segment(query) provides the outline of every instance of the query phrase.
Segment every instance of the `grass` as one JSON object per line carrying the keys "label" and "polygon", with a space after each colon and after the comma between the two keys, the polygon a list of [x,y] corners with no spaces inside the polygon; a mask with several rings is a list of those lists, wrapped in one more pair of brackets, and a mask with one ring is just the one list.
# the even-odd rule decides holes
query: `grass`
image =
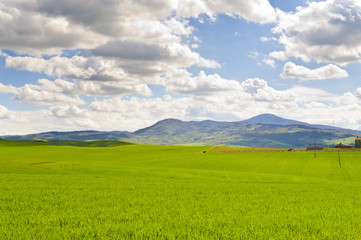
{"label": "grass", "polygon": [[359,239],[361,232],[361,165],[360,152],[341,152],[342,169],[339,165],[337,152],[319,152],[316,159],[312,152],[209,152],[213,147],[158,146],[128,145],[113,147],[82,147],[41,145],[34,147],[2,142],[0,146],[0,239]]}

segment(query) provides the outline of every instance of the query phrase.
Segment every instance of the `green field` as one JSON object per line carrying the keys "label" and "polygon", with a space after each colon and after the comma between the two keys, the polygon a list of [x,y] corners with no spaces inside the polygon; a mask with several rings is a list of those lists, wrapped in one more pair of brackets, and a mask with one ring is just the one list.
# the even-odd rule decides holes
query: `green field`
{"label": "green field", "polygon": [[340,169],[337,152],[320,152],[315,159],[313,152],[240,152],[230,153],[202,152],[212,147],[158,146],[128,145],[109,147],[86,147],[42,145],[31,143],[0,142],[0,239],[360,239],[361,232],[361,152],[342,152]]}

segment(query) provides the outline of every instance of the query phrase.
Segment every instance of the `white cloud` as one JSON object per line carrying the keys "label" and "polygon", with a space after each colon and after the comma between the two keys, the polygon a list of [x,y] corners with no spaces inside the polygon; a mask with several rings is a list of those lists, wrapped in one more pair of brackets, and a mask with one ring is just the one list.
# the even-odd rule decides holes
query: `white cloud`
{"label": "white cloud", "polygon": [[289,57],[294,57],[299,58],[306,62],[313,60],[319,62],[326,62],[344,65],[355,62],[361,61],[361,44],[358,40],[361,36],[361,3],[357,0],[325,0],[327,1],[311,2],[305,7],[298,7],[296,11],[287,13],[277,10],[278,19],[278,23],[273,32],[280,35],[279,42],[285,46],[285,54]]}
{"label": "white cloud", "polygon": [[267,0],[256,0],[252,1],[244,0],[230,0],[232,1],[216,0],[215,1],[203,0],[196,1],[188,0],[182,1],[178,1],[177,15],[181,16],[190,17],[197,17],[202,14],[206,14],[211,17],[214,17],[215,15],[220,13],[232,15],[236,15],[242,17],[247,20],[259,23],[268,23],[276,21],[275,11]]}
{"label": "white cloud", "polygon": [[49,115],[54,116],[59,118],[63,118],[82,117],[86,117],[87,115],[87,111],[85,110],[80,109],[76,106],[61,105],[59,106],[54,106],[49,108],[48,111]]}
{"label": "white cloud", "polygon": [[221,78],[218,74],[210,75],[205,74],[202,70],[196,77],[191,77],[189,73],[185,71],[182,71],[169,77],[169,79],[166,83],[166,91],[169,92],[187,95],[213,95],[221,93],[227,93],[241,90],[241,86],[238,81],[232,80],[228,80]]}
{"label": "white cloud", "polygon": [[167,100],[163,100],[159,98],[142,99],[134,97],[128,99],[115,98],[92,102],[89,108],[96,112],[103,112],[103,114],[110,113],[116,113],[124,119],[145,119],[149,120],[154,121],[160,120],[166,118],[176,118],[183,119],[187,114],[187,108],[190,103],[190,98],[179,98]]}
{"label": "white cloud", "polygon": [[[178,44],[162,48],[155,45],[151,45],[132,43],[123,43],[118,42],[113,46],[109,44],[93,51],[102,57],[92,57],[74,56],[69,58],[57,56],[47,59],[32,57],[14,57],[8,56],[6,59],[6,67],[35,72],[42,72],[54,78],[74,79],[79,85],[91,87],[91,85],[103,89],[90,95],[100,95],[111,90],[115,93],[104,95],[111,95],[123,94],[137,93],[146,95],[150,95],[150,89],[144,84],[149,83],[158,83],[162,75],[173,75],[174,72],[183,71],[183,69],[192,65],[197,65],[210,68],[219,67],[218,63],[203,58],[197,53],[192,52],[189,48]],[[95,81],[102,82],[104,83],[95,83]],[[93,84],[88,82],[93,80]],[[139,49],[134,52],[133,49]]]}
{"label": "white cloud", "polygon": [[358,98],[356,94],[352,94],[351,92],[346,92],[348,93],[344,93],[342,96],[338,96],[335,100],[336,103],[340,105],[342,104],[345,105],[351,105],[356,103],[360,103],[361,101],[360,101],[361,99]]}
{"label": "white cloud", "polygon": [[22,11],[12,6],[15,1],[0,1],[0,20],[1,24],[0,29],[0,48],[5,49],[10,49],[17,52],[24,53],[29,53],[34,55],[51,54],[58,54],[64,49],[88,48],[93,47],[106,40],[106,38],[92,31],[88,31],[83,27],[79,25],[69,23],[67,19],[62,16],[50,17],[32,12],[28,11]]}
{"label": "white cloud", "polygon": [[272,59],[267,58],[262,61],[267,64],[268,65],[269,65],[274,68],[276,67],[276,62]]}
{"label": "white cloud", "polygon": [[245,92],[251,94],[256,101],[275,102],[280,102],[284,101],[286,102],[290,102],[295,100],[295,96],[292,92],[275,90],[274,88],[268,86],[268,84],[265,80],[256,78],[251,78],[241,83],[241,85]]}
{"label": "white cloud", "polygon": [[318,88],[314,88],[301,86],[295,86],[287,90],[289,92],[296,96],[295,102],[302,104],[309,102],[326,102],[330,103],[331,102],[338,96]]}
{"label": "white cloud", "polygon": [[23,103],[34,105],[45,105],[64,104],[75,105],[84,104],[84,101],[78,97],[69,97],[63,94],[58,94],[52,93],[45,91],[39,91],[35,89],[34,89],[29,85],[27,84],[22,87],[18,89],[17,88],[17,92],[14,96],[13,99],[19,101]]}
{"label": "white cloud", "polygon": [[259,56],[259,52],[256,50],[254,50],[252,51],[248,54],[249,59],[250,58],[255,59]]}
{"label": "white cloud", "polygon": [[304,81],[309,80],[322,80],[336,78],[344,78],[348,77],[348,73],[344,70],[335,65],[331,64],[315,69],[310,69],[303,66],[299,66],[291,62],[288,62],[284,65],[283,72],[281,75],[282,78],[290,78],[304,80]]}
{"label": "white cloud", "polygon": [[10,113],[8,109],[4,106],[0,105],[0,119],[6,119],[10,117]]}
{"label": "white cloud", "polygon": [[78,97],[70,97],[62,93],[65,91],[57,91],[54,89],[51,91],[45,90],[40,87],[36,85],[26,84],[24,86],[17,88],[13,86],[9,85],[4,85],[0,83],[0,93],[9,93],[14,95],[12,99],[24,103],[34,105],[47,105],[66,104],[73,105],[84,104],[84,101]]}
{"label": "white cloud", "polygon": [[277,41],[278,39],[274,37],[262,37],[259,39],[263,42],[273,41]]}
{"label": "white cloud", "polygon": [[[94,80],[105,81],[119,79],[123,78],[125,74],[123,70],[114,66],[115,63],[111,61],[102,61],[102,59],[92,58],[87,58],[80,56],[74,56],[70,58],[57,56],[47,59],[32,57],[10,57],[10,56],[6,58],[6,67],[10,68],[14,68],[20,70],[25,70],[33,72],[42,72],[49,76],[54,77],[61,77],[69,79]],[[107,69],[108,66],[111,69]]]}
{"label": "white cloud", "polygon": [[[43,73],[56,80],[52,81],[44,79],[39,80],[37,84],[28,84],[22,87],[17,87],[0,85],[0,91],[14,94],[13,99],[29,104],[42,105],[57,105],[65,102],[72,105],[83,104],[78,95],[99,96],[122,96],[135,93],[148,96],[152,94],[147,84],[161,84],[170,92],[189,95],[213,95],[223,92],[234,92],[240,89],[240,84],[236,81],[222,79],[218,74],[206,75],[202,72],[197,76],[193,76],[185,70],[192,66],[207,68],[217,68],[221,65],[215,61],[203,57],[193,50],[199,46],[184,39],[191,39],[195,42],[201,41],[193,35],[194,29],[186,18],[192,17],[216,20],[216,14],[225,14],[263,24],[275,21],[275,11],[267,0],[245,1],[204,0],[196,1],[163,0],[153,1],[135,1],[97,0],[61,1],[51,2],[43,0],[7,0],[0,2],[0,21],[7,27],[0,28],[0,48],[29,55],[3,55],[6,59],[6,67],[19,70]],[[66,57],[66,50],[76,50],[83,55]],[[44,55],[55,55],[44,59]]]}
{"label": "white cloud", "polygon": [[5,85],[1,83],[0,84],[0,93],[7,93],[16,94],[17,92],[17,88],[13,86]]}
{"label": "white cloud", "polygon": [[354,93],[348,92],[347,92],[342,95],[335,98],[335,103],[339,105],[348,105],[361,104],[361,88],[357,88],[355,92]]}
{"label": "white cloud", "polygon": [[275,59],[282,61],[288,60],[287,59],[287,57],[286,52],[282,51],[274,51],[270,53],[269,52],[269,57]]}
{"label": "white cloud", "polygon": [[357,88],[356,93],[355,95],[359,98],[361,99],[361,87],[359,88]]}
{"label": "white cloud", "polygon": [[[220,92],[204,91],[208,94],[198,94],[200,86],[196,85],[191,89],[185,88],[190,92],[187,97],[175,98],[166,95],[163,99],[159,98],[150,98],[140,99],[135,97],[128,99],[116,98],[94,101],[90,106],[93,111],[97,112],[114,113],[118,113],[122,116],[131,119],[136,119],[143,118],[148,120],[152,119],[157,120],[170,117],[184,119],[198,119],[200,120],[209,118],[219,120],[239,120],[272,110],[275,113],[286,115],[291,108],[297,110],[302,104],[317,100],[323,101],[325,99],[319,99],[315,90],[307,88],[299,89],[291,89],[280,91],[268,86],[267,82],[261,79],[248,79],[240,84],[229,80],[217,79],[223,84],[228,82],[230,88],[223,89],[226,92]],[[202,72],[199,77],[204,77],[204,81],[214,80],[215,75],[206,75]],[[307,98],[301,98],[296,94],[302,91],[309,91]],[[317,93],[326,93],[323,91],[319,90]],[[194,94],[192,91],[197,88]]]}
{"label": "white cloud", "polygon": [[0,48],[9,49],[20,52],[24,52],[38,56],[42,54],[58,54],[64,49],[92,49],[111,40],[130,41],[137,41],[150,44],[181,43],[181,36],[189,36],[194,30],[184,18],[195,17],[205,14],[213,18],[218,14],[224,14],[242,17],[249,21],[260,23],[275,22],[275,11],[267,0],[245,1],[228,1],[220,0],[214,1],[202,0],[198,1],[180,0],[171,1],[167,0],[149,1],[140,1],[90,0],[66,1],[51,2],[42,0],[30,0],[26,1],[16,0],[0,1],[0,19],[4,28],[0,28]]}
{"label": "white cloud", "polygon": [[89,109],[81,109],[76,106],[62,105],[57,105],[59,106],[55,106],[48,108],[50,109],[46,110],[42,111],[50,117],[52,117],[57,121],[61,119],[65,122],[65,125],[71,125],[84,128],[91,129],[95,129],[100,127],[96,120],[96,116],[92,116],[92,113],[87,110]]}
{"label": "white cloud", "polygon": [[71,103],[76,103],[81,104],[82,102],[78,97],[74,98],[68,98],[74,96],[78,96],[83,94],[89,96],[120,96],[135,93],[147,96],[153,95],[147,84],[129,84],[118,82],[80,81],[70,81],[59,79],[52,81],[45,79],[39,79],[37,84],[27,84],[22,87],[17,88],[13,86],[0,84],[0,93],[10,93],[14,95],[14,99],[20,101],[25,102],[29,104],[46,105],[47,101],[40,99],[44,98],[51,99],[50,95],[54,94],[54,98],[47,104],[56,104],[56,99],[63,100],[58,102],[60,105],[64,101]]}
{"label": "white cloud", "polygon": [[[175,1],[104,1],[100,0],[84,1],[63,1],[51,2],[40,0],[19,1],[15,0],[0,2],[0,19],[6,28],[0,28],[0,36],[0,48],[6,49],[38,56],[6,56],[6,67],[35,72],[41,72],[53,78],[62,78],[77,81],[91,81],[110,82],[101,84],[94,83],[78,83],[87,89],[85,94],[100,95],[118,95],[136,93],[150,95],[150,89],[144,84],[159,83],[162,76],[169,75],[176,71],[183,70],[194,65],[207,68],[216,68],[221,66],[216,62],[202,57],[183,42],[183,38],[188,37],[193,33],[194,29],[185,18],[178,18],[173,12],[184,5]],[[75,49],[83,50],[83,56],[64,57],[61,51]],[[58,54],[49,58],[43,58],[42,54]]]}
{"label": "white cloud", "polygon": [[[188,46],[177,43],[168,44],[166,45],[141,43],[134,41],[129,41],[125,42],[121,41],[113,41],[92,50],[92,53],[96,56],[115,58],[128,61],[138,61],[144,65],[142,62],[152,62],[152,65],[158,65],[160,66],[165,64],[182,67],[188,67],[192,65],[196,65],[209,68],[216,68],[220,66],[218,63],[203,58],[197,53],[192,51]],[[126,66],[123,70],[127,71]]]}

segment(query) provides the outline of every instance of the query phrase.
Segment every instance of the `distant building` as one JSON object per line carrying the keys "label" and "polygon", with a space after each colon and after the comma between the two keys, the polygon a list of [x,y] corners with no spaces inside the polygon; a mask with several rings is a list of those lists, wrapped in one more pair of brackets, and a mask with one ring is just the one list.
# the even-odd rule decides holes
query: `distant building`
{"label": "distant building", "polygon": [[355,140],[355,148],[361,148],[361,138],[357,136]]}
{"label": "distant building", "polygon": [[340,143],[336,145],[335,144],[335,148],[352,148],[352,145],[344,144]]}

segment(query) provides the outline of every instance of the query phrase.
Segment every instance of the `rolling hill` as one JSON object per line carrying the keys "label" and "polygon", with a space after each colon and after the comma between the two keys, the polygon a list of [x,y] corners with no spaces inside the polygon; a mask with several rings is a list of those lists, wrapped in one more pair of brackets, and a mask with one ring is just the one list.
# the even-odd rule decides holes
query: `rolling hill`
{"label": "rolling hill", "polygon": [[54,132],[50,132],[18,136],[6,136],[3,138],[16,139],[66,140],[122,140],[139,144],[182,145],[230,145],[256,147],[267,147],[286,148],[305,147],[309,144],[314,142],[328,144],[335,144],[341,142],[349,144],[353,143],[355,137],[361,133],[357,131],[322,125],[315,125],[298,121],[283,118],[270,114],[262,114],[246,120],[237,122],[220,122],[208,120],[202,121],[183,121],[176,119],[164,119],[146,128],[140,129],[134,132],[114,131],[109,132],[101,131]]}

